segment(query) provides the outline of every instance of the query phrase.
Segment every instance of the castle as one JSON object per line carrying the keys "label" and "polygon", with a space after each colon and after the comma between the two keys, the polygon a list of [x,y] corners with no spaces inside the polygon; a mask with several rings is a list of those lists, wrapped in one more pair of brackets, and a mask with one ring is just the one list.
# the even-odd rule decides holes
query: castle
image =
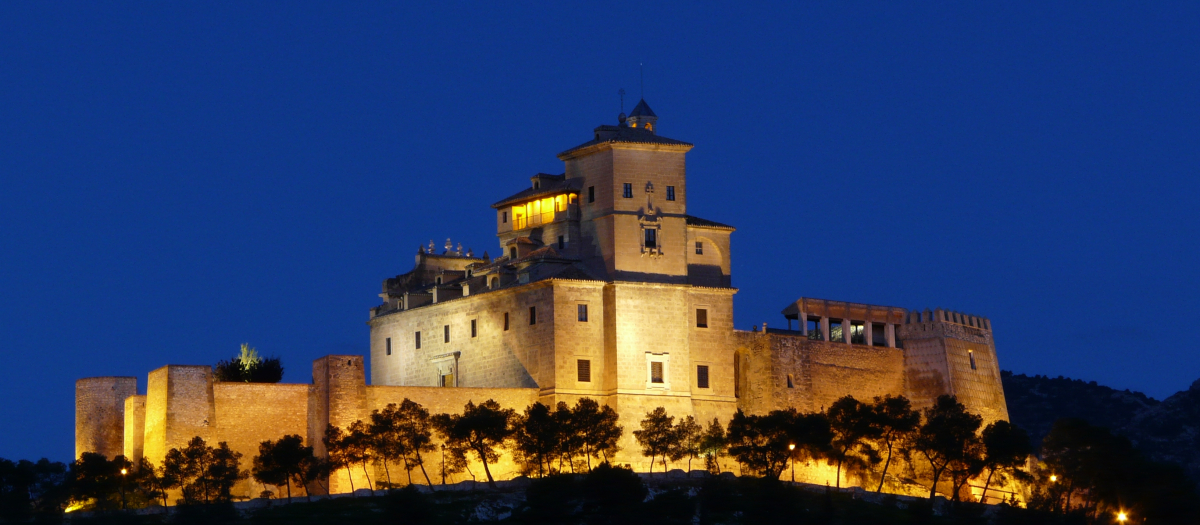
{"label": "castle", "polygon": [[[737,409],[756,414],[787,407],[819,411],[847,393],[863,400],[887,394],[908,396],[917,408],[929,406],[939,394],[953,394],[986,421],[1008,419],[989,319],[942,310],[923,310],[802,298],[782,309],[788,328],[733,329],[731,239],[734,227],[688,214],[685,158],[694,145],[659,135],[656,115],[642,99],[628,117],[594,129],[592,139],[559,154],[565,173],[533,175],[529,187],[494,203],[499,256],[477,255],[447,242],[440,254],[432,243],[418,247],[412,271],[384,281],[380,305],[369,310],[371,385],[367,385],[362,356],[326,356],[314,362],[311,384],[214,383],[210,366],[165,366],[149,373],[145,395],[137,395],[136,378],[87,378],[76,385],[76,454],[91,452],[161,461],[168,450],[197,435],[243,452],[246,467],[261,441],[299,433],[322,454],[321,439],[326,423],[344,427],[387,405],[410,397],[434,412],[460,412],[465,401],[493,399],[518,411],[536,401],[549,404],[589,397],[615,408],[626,431],[617,460],[643,470],[649,468],[631,434],[646,412],[662,405],[672,415],[727,422]],[[330,477],[331,492],[349,491],[346,475]]]}

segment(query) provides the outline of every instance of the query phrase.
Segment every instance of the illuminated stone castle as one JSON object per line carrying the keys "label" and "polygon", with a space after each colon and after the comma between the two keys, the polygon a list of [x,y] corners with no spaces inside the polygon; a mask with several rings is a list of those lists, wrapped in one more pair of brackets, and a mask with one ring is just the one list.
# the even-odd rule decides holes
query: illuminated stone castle
{"label": "illuminated stone castle", "polygon": [[[921,408],[943,393],[953,394],[987,421],[1008,418],[988,319],[941,310],[910,311],[902,308],[802,298],[782,310],[789,328],[733,329],[730,226],[689,214],[685,156],[693,145],[659,135],[656,115],[643,100],[617,124],[596,127],[590,140],[559,154],[565,173],[533,175],[527,188],[495,203],[498,257],[476,256],[446,242],[440,253],[432,243],[418,247],[412,271],[384,281],[380,304],[369,312],[371,385],[366,384],[362,356],[328,356],[314,362],[312,383],[299,385],[214,383],[208,366],[167,366],[150,373],[146,396],[137,395],[135,378],[89,378],[77,383],[76,450],[159,459],[195,435],[224,442],[251,458],[260,441],[292,433],[304,435],[321,453],[320,437],[326,424],[345,426],[388,404],[411,398],[435,412],[460,411],[465,401],[493,399],[518,410],[537,400],[547,404],[590,397],[615,408],[626,431],[618,462],[649,469],[631,434],[646,412],[662,405],[671,415],[726,422],[738,408],[754,414],[787,407],[818,411],[847,393],[865,400],[886,394],[905,395]],[[344,475],[331,479],[331,491],[348,490]],[[511,464],[492,472],[516,474]]]}

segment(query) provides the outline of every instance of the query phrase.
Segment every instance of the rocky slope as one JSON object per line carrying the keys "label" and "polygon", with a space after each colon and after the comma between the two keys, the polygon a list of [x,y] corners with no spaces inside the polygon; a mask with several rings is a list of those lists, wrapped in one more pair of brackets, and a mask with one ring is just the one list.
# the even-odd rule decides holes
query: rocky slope
{"label": "rocky slope", "polygon": [[1038,446],[1056,420],[1063,417],[1081,418],[1094,425],[1104,426],[1130,439],[1139,449],[1155,460],[1181,464],[1193,479],[1200,480],[1200,379],[1187,390],[1179,392],[1160,402],[1139,392],[1117,390],[1091,382],[1058,377],[1016,375],[1006,371],[1001,374],[1011,421],[1028,430]]}

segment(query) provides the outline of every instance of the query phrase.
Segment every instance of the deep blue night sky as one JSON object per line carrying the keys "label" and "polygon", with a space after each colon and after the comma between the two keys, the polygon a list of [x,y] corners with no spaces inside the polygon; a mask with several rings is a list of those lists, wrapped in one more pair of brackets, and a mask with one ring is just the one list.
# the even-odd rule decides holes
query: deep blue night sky
{"label": "deep blue night sky", "polygon": [[1193,203],[1200,194],[1200,12],[1195,4],[1130,6],[960,5],[830,4],[769,8],[621,3],[447,8],[246,3],[21,3],[0,4],[0,398],[0,457],[70,459],[73,449],[73,381],[85,376],[136,375],[143,391],[147,371],[165,364],[208,364],[234,355],[242,341],[284,359],[288,382],[308,382],[312,359],[328,353],[367,353],[367,316],[383,279],[409,270],[418,244],[447,239],[497,255],[492,202],[526,187],[533,172],[562,173],[556,153],[590,139],[593,126],[616,123],[619,87],[628,91],[627,112],[639,93],[639,64],[645,63],[645,97],[658,114],[661,134],[697,144],[689,156],[689,213],[736,226],[733,255],[737,327],[785,323],[778,311],[800,296],[919,308],[944,307],[992,318],[1002,369],[1074,377],[1164,397],[1199,379],[1200,214]]}

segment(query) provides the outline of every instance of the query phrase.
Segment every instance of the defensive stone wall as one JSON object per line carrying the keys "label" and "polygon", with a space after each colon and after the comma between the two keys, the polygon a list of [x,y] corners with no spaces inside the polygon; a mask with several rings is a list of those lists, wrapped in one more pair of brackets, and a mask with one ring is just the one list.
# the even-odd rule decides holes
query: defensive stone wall
{"label": "defensive stone wall", "polygon": [[940,310],[913,312],[908,316],[906,324],[900,326],[900,336],[906,350],[906,371],[909,396],[916,408],[930,407],[939,394],[953,394],[969,409],[983,417],[985,425],[998,419],[1008,419],[1007,411],[990,323],[988,319]]}
{"label": "defensive stone wall", "polygon": [[111,458],[124,452],[125,399],[137,394],[137,380],[133,377],[92,377],[76,381],[75,452],[77,458],[84,452],[96,452]]}
{"label": "defensive stone wall", "polygon": [[[296,384],[227,383],[218,382],[213,385],[216,423],[209,445],[215,446],[220,442],[226,442],[231,449],[243,455],[241,462],[243,469],[250,469],[254,457],[258,454],[260,442],[267,440],[277,440],[286,435],[299,435],[307,441],[308,424],[307,420],[309,385]],[[263,488],[250,478],[239,483],[234,492],[255,495]]]}
{"label": "defensive stone wall", "polygon": [[735,331],[738,359],[738,407],[749,414],[763,414],[772,410],[793,407],[803,411],[821,411],[846,394],[862,401],[868,401],[876,396],[904,394],[904,351],[896,348],[816,341],[797,334]]}
{"label": "defensive stone wall", "polygon": [[144,454],[153,464],[161,464],[168,450],[175,448],[182,448],[194,437],[198,436],[208,441],[212,440],[211,430],[215,422],[215,410],[213,396],[212,368],[208,366],[168,365],[152,371],[148,376],[144,446]]}

